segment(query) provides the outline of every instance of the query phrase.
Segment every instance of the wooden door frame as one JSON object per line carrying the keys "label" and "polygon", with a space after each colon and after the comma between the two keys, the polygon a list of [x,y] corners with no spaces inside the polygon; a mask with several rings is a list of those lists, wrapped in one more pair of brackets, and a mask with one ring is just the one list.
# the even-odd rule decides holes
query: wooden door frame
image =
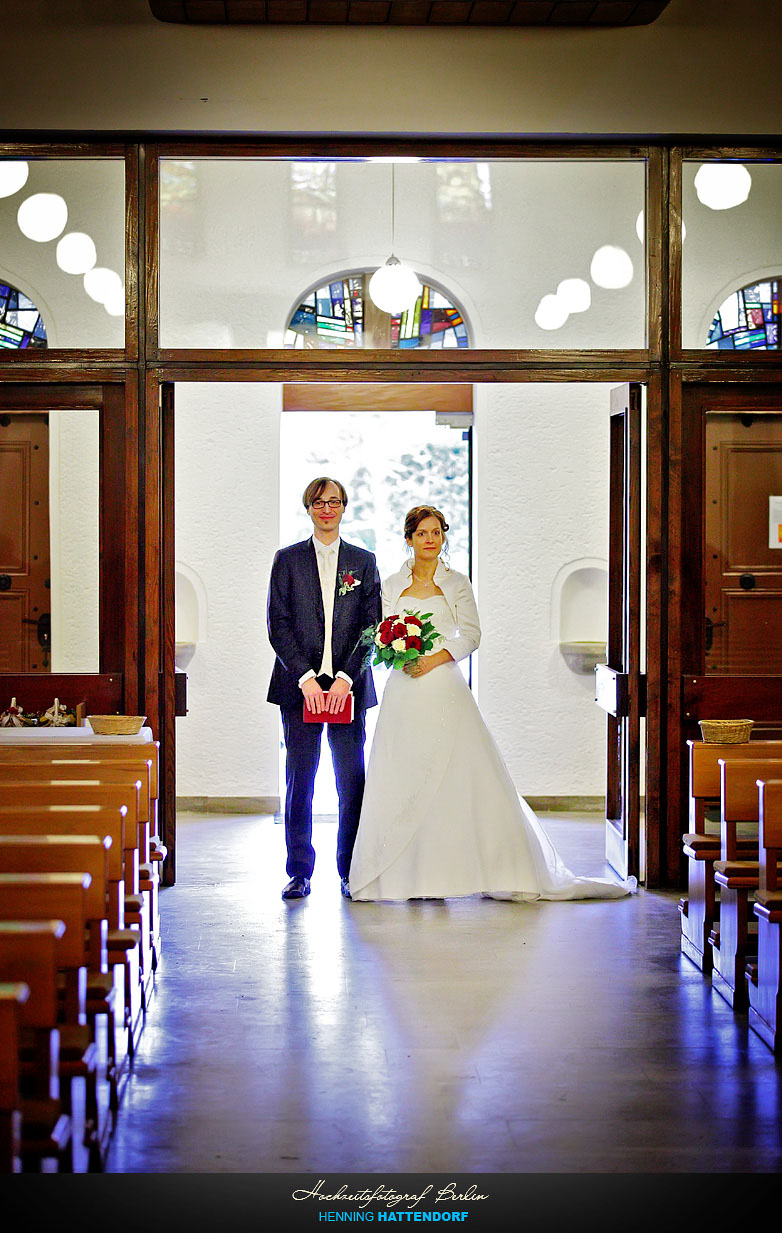
{"label": "wooden door frame", "polygon": [[99,526],[100,548],[99,579],[99,664],[97,673],[33,674],[14,678],[36,699],[48,694],[58,681],[68,689],[85,692],[86,697],[116,701],[127,711],[136,714],[144,696],[143,680],[139,676],[139,618],[136,583],[141,562],[137,551],[138,535],[133,533],[141,518],[137,477],[138,457],[133,426],[137,411],[137,399],[128,396],[128,387],[123,380],[82,380],[80,375],[70,382],[67,377],[56,383],[24,381],[0,382],[0,411],[95,410],[99,415]]}
{"label": "wooden door frame", "polygon": [[[165,841],[174,843],[175,753],[172,713],[173,659],[170,653],[172,601],[167,597],[164,568],[172,526],[166,524],[171,450],[160,394],[167,381],[200,381],[488,383],[598,381],[613,384],[635,381],[647,384],[647,678],[646,885],[681,885],[681,684],[682,390],[691,382],[782,382],[782,356],[778,353],[741,355],[683,348],[681,325],[682,162],[686,158],[782,161],[782,141],[748,144],[744,137],[718,137],[710,144],[681,146],[669,137],[582,140],[529,138],[334,137],[265,138],[252,136],[171,139],[155,133],[125,137],[39,132],[0,140],[0,155],[11,158],[83,158],[124,157],[126,170],[125,268],[127,296],[124,349],[82,349],[2,354],[0,390],[18,382],[52,389],[96,384],[120,388],[113,441],[107,465],[124,490],[122,583],[114,594],[125,610],[124,632],[116,638],[111,654],[122,661],[128,709],[145,712],[162,746],[164,796],[161,813]],[[445,353],[239,351],[162,351],[158,344],[158,167],[160,157],[365,157],[396,154],[441,157],[646,160],[647,286],[648,346],[639,350],[504,350]],[[164,872],[164,881],[174,881],[173,855]]]}
{"label": "wooden door frame", "polygon": [[[688,828],[688,777],[686,739],[698,739],[697,714],[703,695],[713,693],[717,682],[708,680],[703,669],[703,628],[702,571],[705,402],[718,399],[739,409],[764,389],[782,401],[782,364],[744,365],[738,380],[733,372],[729,381],[722,366],[699,365],[671,371],[670,377],[670,468],[667,571],[669,579],[666,653],[669,703],[667,712],[668,788],[664,833],[666,884],[684,885],[685,875],[681,836]],[[739,676],[721,700],[725,718],[742,717],[748,702]],[[770,682],[761,701],[761,712],[750,717],[760,719],[774,715],[779,689]],[[700,666],[697,671],[684,671],[694,663]]]}

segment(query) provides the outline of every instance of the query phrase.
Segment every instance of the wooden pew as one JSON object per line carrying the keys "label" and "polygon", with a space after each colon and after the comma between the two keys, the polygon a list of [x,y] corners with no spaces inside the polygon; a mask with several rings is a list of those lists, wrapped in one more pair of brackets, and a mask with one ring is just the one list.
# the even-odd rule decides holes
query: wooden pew
{"label": "wooden pew", "polygon": [[[159,904],[160,870],[167,851],[157,832],[158,808],[159,742],[153,742],[99,745],[95,743],[59,743],[0,746],[0,776],[12,775],[14,767],[21,765],[30,768],[37,766],[72,768],[78,766],[89,768],[100,767],[110,774],[112,770],[134,771],[143,778],[142,802],[143,815],[140,825],[139,890],[149,898],[151,962],[152,970],[156,969],[162,947]],[[79,774],[72,769],[63,769],[62,777]]]}
{"label": "wooden pew", "polygon": [[[746,969],[750,950],[754,950],[754,937],[750,947],[749,908],[751,897],[758,885],[759,857],[757,830],[759,815],[758,776],[782,774],[782,760],[721,758],[720,763],[721,789],[720,821],[721,831],[720,859],[714,862],[714,879],[720,894],[719,928],[712,931],[712,947],[713,955],[712,986],[735,1010],[744,1010],[748,1004]],[[754,836],[740,848],[737,839],[737,826],[742,823],[753,823]]]}
{"label": "wooden pew", "polygon": [[66,925],[58,944],[58,973],[64,977],[64,993],[58,1017],[60,1036],[59,1076],[63,1081],[61,1093],[66,1113],[72,1113],[72,1091],[74,1079],[84,1082],[85,1111],[82,1141],[89,1150],[91,1167],[103,1167],[99,1141],[98,1051],[92,1030],[86,1020],[86,975],[88,964],[87,928],[91,881],[89,874],[77,873],[0,873],[0,919],[14,922],[59,919]]}
{"label": "wooden pew", "polygon": [[0,776],[0,817],[7,807],[19,804],[42,806],[53,804],[86,805],[99,804],[117,808],[125,807],[132,822],[126,830],[124,850],[125,924],[138,929],[142,1004],[145,1009],[152,978],[152,964],[148,899],[141,893],[139,885],[139,856],[138,819],[142,808],[140,801],[143,785],[141,779],[125,780],[121,775],[119,783],[102,782],[101,778],[86,780],[55,780],[29,775],[21,779],[7,780]]}
{"label": "wooden pew", "polygon": [[[683,835],[683,848],[688,864],[688,892],[679,902],[681,921],[681,951],[705,973],[711,972],[713,954],[710,938],[716,926],[716,901],[713,865],[721,857],[721,841],[719,833],[708,833],[706,815],[708,807],[720,807],[720,772],[719,759],[782,757],[782,741],[757,741],[727,744],[688,740],[689,783],[689,831]],[[738,840],[739,852],[754,852],[755,843]]]}
{"label": "wooden pew", "polygon": [[150,889],[142,889],[141,870],[149,867],[149,833],[151,806],[150,784],[151,766],[149,761],[126,767],[123,763],[98,761],[32,762],[12,762],[6,759],[0,762],[0,785],[6,782],[97,783],[103,785],[138,787],[138,864],[139,878],[136,892],[127,892],[125,906],[126,924],[137,925],[143,933],[141,956],[142,968],[150,977],[154,967],[152,960],[152,909]]}
{"label": "wooden pew", "polygon": [[20,1055],[24,1005],[30,997],[30,987],[24,982],[0,982],[0,1174],[21,1172],[22,1087]]}
{"label": "wooden pew", "polygon": [[58,1003],[57,978],[60,942],[65,932],[65,924],[60,920],[6,922],[0,919],[0,979],[4,982],[23,982],[29,988],[29,996],[24,1004],[21,1052],[28,1054],[27,1064],[22,1066],[21,1155],[23,1169],[40,1168],[42,1160],[54,1158],[62,1172],[73,1172],[71,1120],[60,1100],[59,1067],[60,1033],[58,1025]]}
{"label": "wooden pew", "polygon": [[753,979],[748,980],[749,1009],[748,1014],[749,1025],[776,1054],[782,1052],[782,949],[780,943],[782,923],[782,886],[780,876],[780,863],[782,859],[782,780],[759,779],[759,866],[758,887],[755,892],[754,913],[758,922],[758,936],[757,963]]}
{"label": "wooden pew", "polygon": [[88,978],[88,1007],[98,1013],[102,1003],[112,999],[116,1002],[114,1039],[108,1043],[119,1091],[125,1080],[129,1061],[134,1055],[143,1023],[143,1011],[139,954],[140,934],[138,930],[125,928],[124,913],[125,884],[124,861],[126,835],[131,832],[127,843],[133,843],[134,827],[129,823],[127,807],[91,804],[79,806],[58,804],[46,806],[17,804],[0,808],[0,832],[6,836],[47,835],[57,836],[84,835],[112,839],[108,850],[109,870],[107,915],[108,922],[107,943],[111,983],[117,994]]}
{"label": "wooden pew", "polygon": [[87,929],[88,961],[85,1010],[88,1018],[93,1025],[100,1056],[99,1098],[101,1094],[100,1080],[104,1078],[108,1088],[107,1111],[100,1100],[98,1130],[100,1147],[105,1146],[110,1132],[109,1113],[114,1116],[118,1107],[120,1074],[117,1068],[117,1032],[124,1024],[124,984],[121,967],[109,967],[107,947],[108,934],[109,858],[112,841],[109,836],[85,835],[0,835],[0,873],[83,872],[90,874]]}

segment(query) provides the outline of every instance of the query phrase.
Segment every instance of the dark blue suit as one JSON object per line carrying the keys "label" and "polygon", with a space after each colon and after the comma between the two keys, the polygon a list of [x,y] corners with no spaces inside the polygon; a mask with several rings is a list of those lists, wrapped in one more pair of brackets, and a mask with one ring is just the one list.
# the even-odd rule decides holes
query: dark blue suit
{"label": "dark blue suit", "polygon": [[[286,868],[290,877],[311,877],[316,856],[312,844],[312,799],[321,746],[322,724],[303,723],[304,698],[298,682],[309,671],[319,672],[324,646],[324,610],[315,549],[311,538],[278,551],[273,562],[268,592],[267,621],[269,639],[277,655],[266,700],[280,706],[286,747],[285,835],[288,855]],[[365,710],[377,702],[371,670],[362,668],[367,648],[357,643],[363,630],[381,619],[380,581],[374,554],[362,548],[341,541],[338,555],[332,631],[332,657],[334,673],[342,672],[353,679],[354,717],[352,724],[326,724],[334,764],[339,803],[339,823],[337,841],[337,866],[340,877],[348,876],[364,789]],[[340,596],[340,579],[347,570],[360,584]],[[332,678],[320,677],[321,685],[328,690]]]}

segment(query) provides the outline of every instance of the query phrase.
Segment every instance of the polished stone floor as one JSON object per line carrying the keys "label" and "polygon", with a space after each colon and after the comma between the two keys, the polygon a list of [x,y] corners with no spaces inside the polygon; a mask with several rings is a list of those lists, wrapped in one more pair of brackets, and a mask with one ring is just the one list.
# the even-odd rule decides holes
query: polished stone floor
{"label": "polished stone floor", "polygon": [[[782,1168],[782,1066],[679,951],[678,892],[641,892],[622,901],[519,905],[475,899],[393,905],[355,904],[342,900],[334,863],[335,826],[316,824],[318,863],[309,899],[288,905],[279,898],[285,880],[283,829],[269,817],[182,815],[178,824],[178,881],[161,895],[164,951],[155,994],[107,1163],[111,1173],[281,1173],[328,1172],[661,1173],[776,1172]],[[568,865],[579,873],[604,875],[602,821],[551,814],[543,820]]]}

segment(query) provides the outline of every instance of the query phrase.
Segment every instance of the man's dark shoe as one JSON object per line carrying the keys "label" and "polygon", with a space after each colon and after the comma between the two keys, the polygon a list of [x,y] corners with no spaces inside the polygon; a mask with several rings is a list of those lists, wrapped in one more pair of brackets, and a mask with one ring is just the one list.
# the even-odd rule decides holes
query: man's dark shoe
{"label": "man's dark shoe", "polygon": [[349,888],[349,882],[347,877],[341,877],[341,892],[344,898],[351,900],[351,896]]}
{"label": "man's dark shoe", "polygon": [[310,892],[310,879],[302,876],[294,876],[285,887],[282,892],[282,897],[284,900],[305,898]]}

